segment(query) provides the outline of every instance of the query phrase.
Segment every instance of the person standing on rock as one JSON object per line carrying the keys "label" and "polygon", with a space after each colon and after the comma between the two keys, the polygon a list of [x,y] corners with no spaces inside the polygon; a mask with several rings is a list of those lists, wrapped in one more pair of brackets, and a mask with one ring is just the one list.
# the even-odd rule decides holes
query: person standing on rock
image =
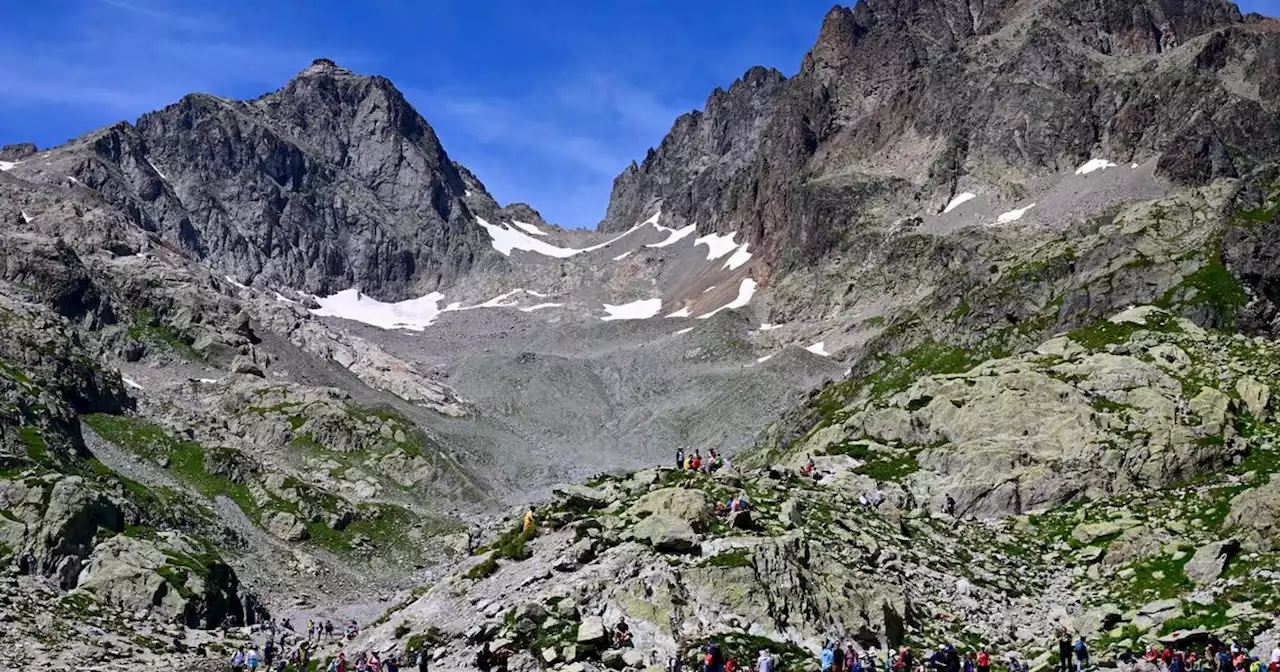
{"label": "person standing on rock", "polygon": [[685,469],[685,453],[683,447],[677,448],[676,457],[676,461],[677,469]]}
{"label": "person standing on rock", "polygon": [[1057,640],[1058,646],[1058,666],[1057,668],[1059,672],[1070,672],[1072,667],[1072,640],[1067,628],[1063,626],[1059,628]]}
{"label": "person standing on rock", "polygon": [[489,672],[493,664],[493,656],[490,650],[489,643],[485,642],[476,656],[475,661],[475,666],[482,672]]}
{"label": "person standing on rock", "polygon": [[523,526],[522,530],[523,534],[528,535],[532,534],[536,524],[534,509],[531,505],[526,512],[523,519]]}
{"label": "person standing on rock", "polygon": [[820,667],[823,672],[828,672],[834,669],[834,654],[833,645],[829,640],[824,646],[820,654]]}
{"label": "person standing on rock", "polygon": [[990,672],[990,655],[984,646],[977,654],[976,665],[977,672]]}
{"label": "person standing on rock", "polygon": [[956,502],[950,493],[945,495],[944,512],[946,515],[954,517],[955,513]]}
{"label": "person standing on rock", "polygon": [[758,672],[774,672],[774,661],[772,655],[768,649],[761,649],[757,659],[757,666]]}
{"label": "person standing on rock", "polygon": [[1089,666],[1090,662],[1089,649],[1082,634],[1075,645],[1076,669],[1077,672],[1084,672]]}
{"label": "person standing on rock", "polygon": [[833,649],[833,666],[832,668],[834,672],[844,672],[845,652],[838,640],[835,640],[832,645]]}

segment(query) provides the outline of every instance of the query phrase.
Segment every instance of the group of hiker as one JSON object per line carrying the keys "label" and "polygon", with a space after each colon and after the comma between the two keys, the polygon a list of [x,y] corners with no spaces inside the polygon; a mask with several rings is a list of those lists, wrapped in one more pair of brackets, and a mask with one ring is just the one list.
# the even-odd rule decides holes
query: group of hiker
{"label": "group of hiker", "polygon": [[[1180,650],[1173,648],[1158,649],[1150,645],[1141,658],[1149,664],[1165,672],[1280,672],[1280,645],[1273,649],[1267,661],[1253,655],[1235,642],[1229,645],[1218,642],[1209,642],[1199,656],[1194,649]],[[1137,656],[1132,653],[1120,658],[1128,662],[1136,662]]]}
{"label": "group of hiker", "polygon": [[[266,627],[267,635],[260,648],[252,644],[248,647],[233,653],[230,662],[231,672],[255,672],[260,669],[269,672],[282,672],[287,669],[298,670],[309,670],[314,657],[316,647],[335,640],[335,627],[331,621],[320,622],[308,621],[304,636],[296,632],[288,620],[283,620],[279,629],[273,621]],[[381,656],[373,652],[361,652],[349,658],[341,651],[324,669],[328,672],[400,672],[400,660],[394,655]],[[416,652],[406,652],[406,658],[412,658],[412,667],[420,672],[428,672],[429,652],[424,649]],[[344,625],[342,640],[351,641],[359,635],[360,628],[354,619]]]}
{"label": "group of hiker", "polygon": [[695,450],[691,455],[687,455],[684,448],[678,448],[676,454],[676,463],[677,469],[682,470],[702,471],[708,474],[712,473],[720,469],[732,466],[728,459],[720,455],[714,448],[709,450],[708,456],[704,459],[699,449]]}

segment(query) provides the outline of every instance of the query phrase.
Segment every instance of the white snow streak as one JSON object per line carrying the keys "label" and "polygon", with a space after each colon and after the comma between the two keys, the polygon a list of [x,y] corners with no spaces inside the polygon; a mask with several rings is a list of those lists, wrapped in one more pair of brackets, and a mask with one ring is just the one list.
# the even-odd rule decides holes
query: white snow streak
{"label": "white snow streak", "polygon": [[1105,159],[1095,158],[1087,162],[1078,168],[1075,173],[1077,175],[1085,175],[1099,170],[1103,170],[1116,166],[1116,164],[1112,163]]}
{"label": "white snow streak", "polygon": [[1035,202],[1022,208],[1009,211],[998,216],[997,221],[1000,224],[1010,223],[1021,219],[1031,208],[1035,207]]}
{"label": "white snow streak", "polygon": [[703,294],[709,293],[710,292],[717,288],[714,284],[713,286],[707,288],[707,289],[703,290]]}
{"label": "white snow streak", "polygon": [[532,306],[520,308],[520,312],[530,313],[539,310],[550,308],[562,307],[563,303],[541,303]]}
{"label": "white snow streak", "polygon": [[723,268],[729,270],[735,270],[749,261],[752,256],[747,250],[749,245],[745,243],[735,249],[735,250],[726,263]]}
{"label": "white snow streak", "polygon": [[770,355],[763,356],[757,359],[757,363],[763,363],[768,361],[774,357],[774,354],[768,354]]}
{"label": "white snow streak", "polygon": [[695,239],[695,246],[699,244],[706,244],[709,249],[707,260],[710,261],[723,257],[731,253],[738,245],[733,241],[737,234],[735,231],[727,235],[723,235],[712,233]]}
{"label": "white snow streak", "polygon": [[122,377],[122,381],[129,387],[140,390],[144,389],[142,385],[131,379],[126,377]]}
{"label": "white snow streak", "polygon": [[8,171],[15,167],[19,162],[0,161],[0,171]]}
{"label": "white snow streak", "polygon": [[780,328],[784,325],[778,324],[764,323],[759,327],[759,331],[764,332],[775,330]]}
{"label": "white snow streak", "polygon": [[613,257],[613,261],[620,261],[626,258],[634,252],[634,250],[630,250],[621,254],[617,256]]}
{"label": "white snow streak", "polygon": [[219,381],[217,379],[205,378],[201,378],[197,381],[204,384],[215,384]]}
{"label": "white snow streak", "polygon": [[476,222],[490,234],[492,247],[507,257],[514,250],[522,250],[536,253],[555,258],[566,258],[606,247],[638,230],[644,224],[638,224],[626,232],[601,244],[581,249],[562,248],[537,239],[518,229],[501,224],[495,225],[477,216]]}
{"label": "white snow streak", "polygon": [[604,310],[609,314],[602,318],[603,321],[648,319],[657,315],[661,309],[662,302],[660,298],[635,301],[627,304],[617,305],[603,304]]}
{"label": "white snow streak", "polygon": [[150,159],[146,159],[148,164],[159,177],[163,180],[168,181],[166,175],[160,171]]}
{"label": "white snow streak", "polygon": [[444,297],[440,292],[434,292],[420,298],[392,303],[385,303],[364,295],[358,289],[350,288],[329,297],[316,299],[320,307],[309,311],[318,316],[337,317],[365,323],[387,329],[401,329],[420,331],[432,324],[442,311],[438,304]]}
{"label": "white snow streak", "polygon": [[524,290],[528,295],[538,298],[548,298],[549,295],[535,291],[531,290]]}
{"label": "white snow streak", "polygon": [[228,281],[228,282],[239,289],[246,290],[249,288],[247,286],[239,282],[229,275],[223,277]]}
{"label": "white snow streak", "polygon": [[20,213],[24,223],[29,223],[33,220],[32,219],[24,210]]}
{"label": "white snow streak", "polygon": [[977,197],[976,194],[969,192],[963,192],[954,197],[943,210],[943,214],[948,213],[964,203]]}
{"label": "white snow streak", "polygon": [[664,240],[657,243],[646,245],[649,248],[663,248],[674,244],[694,233],[696,229],[696,225],[689,225],[679,229],[671,229],[659,226],[655,222],[654,226],[659,229],[668,233],[668,237]]}
{"label": "white snow streak", "polygon": [[686,306],[677,311],[671,313],[666,316],[668,318],[686,318],[691,316],[690,308]]}
{"label": "white snow streak", "polygon": [[537,236],[544,236],[548,234],[538,229],[535,225],[517,220],[513,219],[511,223],[529,234]]}
{"label": "white snow streak", "polygon": [[291,304],[298,305],[298,302],[288,298],[277,291],[273,292],[275,300],[278,302],[282,302]]}
{"label": "white snow streak", "polygon": [[752,279],[746,278],[741,281],[738,295],[733,301],[709,313],[698,317],[698,319],[707,319],[724,310],[728,310],[740,308],[746,306],[754,295],[757,283]]}
{"label": "white snow streak", "polygon": [[688,327],[683,329],[678,330],[674,335],[681,335],[686,334],[694,330],[694,327]]}
{"label": "white snow streak", "polygon": [[824,357],[829,357],[830,355],[825,348],[825,341],[819,341],[805,348],[808,352]]}

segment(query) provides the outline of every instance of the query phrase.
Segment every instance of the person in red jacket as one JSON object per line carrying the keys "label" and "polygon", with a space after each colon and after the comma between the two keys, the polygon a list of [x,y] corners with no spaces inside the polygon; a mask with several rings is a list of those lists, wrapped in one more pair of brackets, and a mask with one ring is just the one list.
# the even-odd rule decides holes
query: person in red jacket
{"label": "person in red jacket", "polygon": [[976,662],[977,672],[990,672],[990,657],[988,652],[984,648],[978,652]]}

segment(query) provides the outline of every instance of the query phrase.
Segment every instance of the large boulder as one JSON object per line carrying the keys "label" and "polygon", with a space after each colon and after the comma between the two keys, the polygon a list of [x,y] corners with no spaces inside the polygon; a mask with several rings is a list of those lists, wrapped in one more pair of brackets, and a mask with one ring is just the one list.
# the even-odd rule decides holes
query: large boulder
{"label": "large boulder", "polygon": [[1235,532],[1246,549],[1263,552],[1280,549],[1280,474],[1273,475],[1267,484],[1238,494],[1231,500],[1229,513],[1224,522],[1224,528]]}
{"label": "large boulder", "polygon": [[695,530],[703,529],[714,513],[709,497],[702,490],[674,487],[661,489],[648,493],[633,504],[628,513],[641,518],[651,516],[667,516],[683,521]]}
{"label": "large boulder", "polygon": [[1200,548],[1184,566],[1184,571],[1188,577],[1198,585],[1203,585],[1211,583],[1219,577],[1225,569],[1232,556],[1239,550],[1240,545],[1238,541],[1232,539],[1210,543]]}
{"label": "large boulder", "polygon": [[692,551],[698,547],[699,539],[697,534],[689,523],[679,518],[665,514],[654,514],[636,524],[633,529],[633,535],[659,551],[680,553]]}
{"label": "large boulder", "polygon": [[553,494],[556,500],[560,505],[573,509],[593,509],[604,508],[612,502],[612,498],[606,493],[597,489],[582,485],[572,484],[574,485],[558,485],[553,488]]}
{"label": "large boulder", "polygon": [[285,541],[296,542],[303,541],[309,538],[309,533],[305,524],[294,515],[287,512],[280,511],[264,515],[262,519],[263,527],[274,536]]}
{"label": "large boulder", "polygon": [[1271,391],[1268,385],[1251,376],[1243,376],[1236,382],[1236,391],[1245,406],[1253,417],[1260,421],[1266,421]]}

